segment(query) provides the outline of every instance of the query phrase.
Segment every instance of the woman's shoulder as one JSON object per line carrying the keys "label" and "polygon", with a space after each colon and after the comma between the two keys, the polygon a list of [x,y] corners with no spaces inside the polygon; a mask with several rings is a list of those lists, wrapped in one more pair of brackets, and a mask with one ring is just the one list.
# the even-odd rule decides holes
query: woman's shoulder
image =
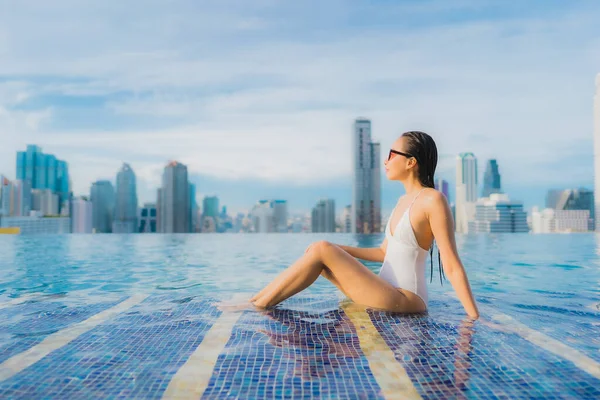
{"label": "woman's shoulder", "polygon": [[424,204],[426,208],[430,211],[435,210],[440,208],[444,208],[448,205],[448,201],[446,197],[443,193],[438,190],[434,188],[426,188],[423,190],[424,200]]}

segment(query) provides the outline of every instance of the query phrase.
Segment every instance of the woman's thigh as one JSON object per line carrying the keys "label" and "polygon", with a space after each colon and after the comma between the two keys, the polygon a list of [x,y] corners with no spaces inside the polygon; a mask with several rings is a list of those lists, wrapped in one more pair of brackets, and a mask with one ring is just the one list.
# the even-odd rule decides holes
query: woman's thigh
{"label": "woman's thigh", "polygon": [[356,303],[369,307],[399,312],[419,312],[424,311],[422,303],[409,298],[399,290],[395,288],[389,283],[371,271],[358,260],[336,245],[326,242],[319,242],[316,250],[320,252],[322,261],[327,269],[325,276],[330,280],[347,296]]}

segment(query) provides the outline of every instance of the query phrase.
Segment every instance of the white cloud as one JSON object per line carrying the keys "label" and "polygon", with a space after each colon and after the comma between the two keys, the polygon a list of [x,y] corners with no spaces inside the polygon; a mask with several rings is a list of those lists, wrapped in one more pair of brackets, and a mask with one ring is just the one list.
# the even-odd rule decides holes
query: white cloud
{"label": "white cloud", "polygon": [[[131,163],[137,174],[148,186],[159,185],[161,169],[170,158],[188,164],[191,170],[224,178],[247,177],[304,184],[313,180],[330,180],[351,174],[349,153],[352,118],[363,114],[373,119],[374,137],[385,149],[403,130],[420,129],[432,133],[444,155],[473,150],[483,161],[488,157],[498,158],[505,178],[531,182],[560,179],[584,172],[581,165],[563,165],[553,173],[535,166],[558,153],[576,158],[588,145],[572,146],[574,141],[591,144],[591,98],[598,59],[600,38],[595,28],[600,12],[567,8],[562,14],[534,17],[475,19],[461,23],[442,22],[422,28],[379,27],[376,18],[389,11],[405,18],[436,16],[447,9],[447,2],[397,6],[387,10],[356,10],[346,2],[336,2],[337,9],[323,9],[324,20],[311,20],[280,9],[276,2],[252,3],[256,9],[238,2],[221,5],[210,1],[201,9],[192,1],[164,8],[160,2],[86,5],[72,1],[59,1],[32,9],[26,3],[14,3],[0,19],[0,76],[19,76],[0,86],[0,171],[14,171],[14,152],[29,143],[36,143],[70,162],[76,191],[86,191],[92,180],[114,174],[123,160]],[[62,131],[54,128],[60,104],[46,104],[40,109],[28,110],[17,107],[43,94],[110,96],[106,109],[115,116],[140,119],[166,118],[172,127],[98,129],[92,119],[87,127]],[[330,25],[325,17],[341,25],[352,12],[363,11],[375,19],[361,27]],[[453,178],[454,159],[440,159],[439,172]],[[459,6],[466,11],[481,8],[481,2],[464,1]],[[30,75],[60,78],[27,79]]]}

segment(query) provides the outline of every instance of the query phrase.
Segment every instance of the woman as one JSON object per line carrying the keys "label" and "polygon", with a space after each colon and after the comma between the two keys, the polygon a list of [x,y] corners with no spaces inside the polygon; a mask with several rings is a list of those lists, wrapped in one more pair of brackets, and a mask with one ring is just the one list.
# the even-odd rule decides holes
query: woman
{"label": "woman", "polygon": [[[457,253],[452,215],[445,196],[434,188],[434,175],[437,164],[437,148],[433,139],[424,132],[412,131],[403,134],[393,145],[385,162],[387,179],[401,181],[407,193],[399,199],[387,223],[384,242],[378,248],[359,248],[337,245],[324,241],[320,241],[310,245],[305,254],[250,300],[256,307],[265,308],[273,306],[308,287],[321,275],[329,280],[354,302],[369,307],[394,312],[413,313],[424,312],[427,308],[427,290],[425,276],[426,249],[431,249],[435,238],[444,271],[469,317],[478,319],[479,315],[464,268]],[[378,275],[372,272],[357,259],[382,262],[382,267]]]}

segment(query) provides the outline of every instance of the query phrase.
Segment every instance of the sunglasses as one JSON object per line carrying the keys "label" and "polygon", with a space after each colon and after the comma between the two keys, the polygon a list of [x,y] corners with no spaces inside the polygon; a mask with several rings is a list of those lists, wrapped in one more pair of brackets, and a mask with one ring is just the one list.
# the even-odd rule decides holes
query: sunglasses
{"label": "sunglasses", "polygon": [[406,157],[407,158],[415,157],[413,155],[406,153],[390,149],[387,161],[389,161],[396,155],[401,155]]}

